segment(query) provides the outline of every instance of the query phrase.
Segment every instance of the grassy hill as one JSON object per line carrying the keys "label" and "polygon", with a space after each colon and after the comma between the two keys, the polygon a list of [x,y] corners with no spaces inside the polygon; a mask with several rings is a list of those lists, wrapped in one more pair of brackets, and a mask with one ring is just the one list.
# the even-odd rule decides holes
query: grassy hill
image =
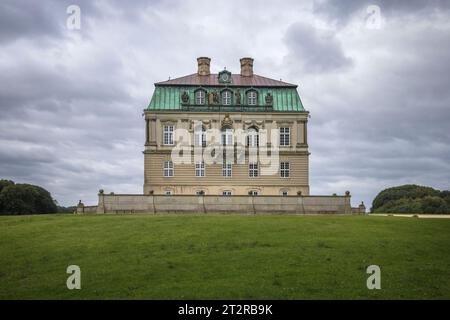
{"label": "grassy hill", "polygon": [[[343,299],[380,298],[415,299],[450,299],[450,219],[423,219],[390,217],[312,216],[250,216],[242,215],[152,216],[126,215],[108,216],[41,215],[37,216],[0,216],[0,299],[138,299]],[[373,264],[381,266],[381,290],[368,290],[366,286],[366,266]],[[73,264],[81,267],[81,290],[67,290],[66,285],[66,267]]]}

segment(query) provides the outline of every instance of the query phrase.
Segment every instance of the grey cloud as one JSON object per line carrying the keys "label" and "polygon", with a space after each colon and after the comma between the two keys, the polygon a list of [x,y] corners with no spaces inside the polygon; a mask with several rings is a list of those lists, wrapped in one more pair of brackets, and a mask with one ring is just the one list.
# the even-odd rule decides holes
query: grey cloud
{"label": "grey cloud", "polygon": [[329,20],[335,22],[340,25],[346,24],[349,20],[359,10],[363,18],[367,18],[368,14],[366,10],[370,5],[376,5],[380,7],[380,11],[382,15],[386,15],[390,17],[403,16],[410,15],[410,14],[423,16],[435,13],[436,10],[450,10],[450,3],[445,0],[373,0],[369,1],[351,0],[340,1],[338,0],[327,0],[325,1],[314,1],[313,6],[313,11],[317,14],[327,18]]}
{"label": "grey cloud", "polygon": [[295,68],[301,66],[300,70],[306,72],[317,73],[332,72],[344,69],[351,66],[352,62],[350,58],[346,57],[339,42],[331,31],[320,30],[309,24],[297,22],[289,27],[287,31],[284,39],[289,51],[287,58],[288,64]]}

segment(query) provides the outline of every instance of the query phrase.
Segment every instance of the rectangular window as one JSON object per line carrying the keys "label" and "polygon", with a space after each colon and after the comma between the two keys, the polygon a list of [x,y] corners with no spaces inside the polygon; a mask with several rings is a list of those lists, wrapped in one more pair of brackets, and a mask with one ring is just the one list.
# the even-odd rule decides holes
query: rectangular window
{"label": "rectangular window", "polygon": [[225,105],[231,105],[231,92],[227,90],[228,91],[223,91],[222,94],[222,104]]}
{"label": "rectangular window", "polygon": [[290,175],[290,166],[289,162],[281,162],[280,165],[280,171],[281,177],[286,178],[288,178]]}
{"label": "rectangular window", "polygon": [[288,196],[288,192],[287,191],[283,191],[282,194],[282,196]]}
{"label": "rectangular window", "polygon": [[205,165],[204,161],[200,161],[195,163],[195,176],[200,177],[204,177],[205,175]]}
{"label": "rectangular window", "polygon": [[247,146],[252,147],[258,147],[259,145],[259,136],[257,131],[253,129],[251,129],[248,131],[247,140]]}
{"label": "rectangular window", "polygon": [[232,177],[232,164],[230,163],[223,163],[222,168],[222,172],[224,177]]}
{"label": "rectangular window", "polygon": [[257,103],[257,95],[256,91],[251,91],[249,92],[248,93],[248,105],[256,105]]}
{"label": "rectangular window", "polygon": [[164,164],[164,177],[173,177],[174,175],[174,171],[173,162],[171,161],[165,161]]}
{"label": "rectangular window", "polygon": [[163,144],[166,145],[173,145],[174,143],[174,125],[165,125],[163,128]]}
{"label": "rectangular window", "polygon": [[222,145],[228,146],[232,146],[233,144],[233,131],[230,129],[228,129],[223,132],[222,133]]}
{"label": "rectangular window", "polygon": [[195,131],[194,134],[194,146],[199,146],[206,147],[206,132],[202,127],[202,130],[200,131]]}
{"label": "rectangular window", "polygon": [[230,191],[223,191],[222,195],[225,196],[231,196],[232,194],[232,192]]}
{"label": "rectangular window", "polygon": [[289,146],[290,144],[290,128],[288,127],[284,128],[280,128],[280,146]]}
{"label": "rectangular window", "polygon": [[196,103],[197,105],[201,105],[205,104],[205,91],[201,90],[197,90],[199,91],[196,91]]}
{"label": "rectangular window", "polygon": [[258,163],[249,163],[249,177],[258,177],[259,172],[258,169]]}
{"label": "rectangular window", "polygon": [[257,196],[258,195],[258,191],[254,190],[250,191],[249,190],[249,195],[252,196]]}

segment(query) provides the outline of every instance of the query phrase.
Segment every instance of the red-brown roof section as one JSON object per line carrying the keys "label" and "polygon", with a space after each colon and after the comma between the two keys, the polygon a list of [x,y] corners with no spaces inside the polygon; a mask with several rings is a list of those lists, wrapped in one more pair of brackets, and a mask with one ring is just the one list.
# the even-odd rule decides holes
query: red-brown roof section
{"label": "red-brown roof section", "polygon": [[[248,77],[242,76],[239,74],[232,74],[232,82],[225,85],[231,86],[242,86],[265,87],[292,87],[296,88],[298,86],[296,85],[280,81],[253,74],[255,75]],[[189,75],[157,83],[154,85],[186,85],[219,86],[226,84],[219,83],[218,78],[218,74],[203,75],[201,76],[196,73]]]}

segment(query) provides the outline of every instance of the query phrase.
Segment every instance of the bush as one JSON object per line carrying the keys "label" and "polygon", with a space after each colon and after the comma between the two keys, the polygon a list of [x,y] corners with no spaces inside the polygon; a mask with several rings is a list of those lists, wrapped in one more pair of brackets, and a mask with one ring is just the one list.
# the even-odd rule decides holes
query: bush
{"label": "bush", "polygon": [[441,191],[433,189],[434,188],[415,185],[403,185],[386,189],[380,192],[373,201],[371,212],[396,213],[450,213],[450,191]]}
{"label": "bush", "polygon": [[41,187],[28,184],[15,184],[14,182],[5,180],[0,180],[0,214],[32,214],[55,213],[57,212],[57,207],[49,192]]}

